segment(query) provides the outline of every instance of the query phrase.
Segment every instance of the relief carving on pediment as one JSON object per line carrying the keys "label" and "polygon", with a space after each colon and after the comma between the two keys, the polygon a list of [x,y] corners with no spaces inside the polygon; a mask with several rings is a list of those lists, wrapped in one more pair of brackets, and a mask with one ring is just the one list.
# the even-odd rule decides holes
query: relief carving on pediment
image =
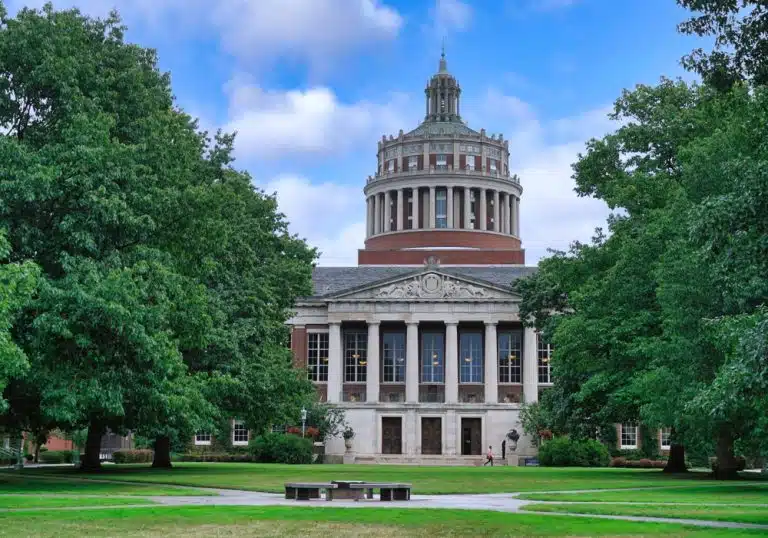
{"label": "relief carving on pediment", "polygon": [[460,281],[435,273],[428,273],[419,277],[389,285],[379,290],[374,296],[378,299],[457,299],[488,298],[492,297],[486,289]]}

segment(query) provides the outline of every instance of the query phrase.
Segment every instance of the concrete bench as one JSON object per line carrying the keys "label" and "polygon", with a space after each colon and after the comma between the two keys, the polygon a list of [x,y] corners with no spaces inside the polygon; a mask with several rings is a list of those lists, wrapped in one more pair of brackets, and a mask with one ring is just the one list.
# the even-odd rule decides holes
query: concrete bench
{"label": "concrete bench", "polygon": [[374,489],[380,489],[380,501],[406,501],[410,500],[411,490],[412,485],[409,483],[381,483],[366,482],[362,483],[353,483],[349,484],[349,488],[364,491],[368,499],[372,499]]}
{"label": "concrete bench", "polygon": [[326,500],[330,501],[333,497],[332,492],[337,486],[331,483],[302,483],[297,482],[293,483],[288,483],[284,484],[285,488],[285,499],[304,500],[319,499],[321,498],[320,491],[325,488],[326,492]]}

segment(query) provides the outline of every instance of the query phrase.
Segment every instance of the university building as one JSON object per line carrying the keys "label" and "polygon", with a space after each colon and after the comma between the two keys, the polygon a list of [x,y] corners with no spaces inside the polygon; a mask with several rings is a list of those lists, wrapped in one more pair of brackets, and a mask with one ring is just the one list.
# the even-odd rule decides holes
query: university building
{"label": "university building", "polygon": [[[364,189],[367,205],[367,237],[356,267],[316,267],[313,275],[314,295],[298,300],[292,320],[291,346],[296,366],[306,370],[321,400],[343,408],[355,435],[351,450],[356,462],[447,463],[473,463],[492,445],[498,455],[507,433],[514,429],[521,435],[514,454],[535,455],[535,449],[523,434],[519,416],[521,403],[537,401],[540,391],[551,385],[550,347],[519,322],[519,297],[510,289],[514,281],[536,270],[526,266],[520,235],[522,184],[509,170],[509,143],[502,137],[471,129],[461,118],[461,86],[448,71],[444,54],[425,90],[425,117],[416,129],[379,140],[376,174],[368,177]],[[346,453],[343,439],[332,439],[325,452],[340,459]]]}

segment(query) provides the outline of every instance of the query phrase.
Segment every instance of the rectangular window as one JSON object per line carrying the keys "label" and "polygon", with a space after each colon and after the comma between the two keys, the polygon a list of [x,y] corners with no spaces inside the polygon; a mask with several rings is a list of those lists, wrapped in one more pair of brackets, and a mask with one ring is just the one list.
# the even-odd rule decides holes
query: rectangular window
{"label": "rectangular window", "polygon": [[498,333],[498,345],[499,383],[522,383],[522,331],[507,331]]}
{"label": "rectangular window", "polygon": [[194,444],[198,446],[206,446],[211,445],[212,436],[210,432],[204,432],[200,431],[195,434]]}
{"label": "rectangular window", "polygon": [[436,228],[447,228],[447,190],[443,188],[436,190],[435,197]]}
{"label": "rectangular window", "polygon": [[404,333],[400,332],[384,332],[382,340],[382,383],[405,383],[405,345],[406,337]]}
{"label": "rectangular window", "polygon": [[483,335],[479,332],[464,332],[460,333],[459,378],[460,383],[483,383],[484,379],[483,362],[484,362],[483,351]]}
{"label": "rectangular window", "polygon": [[387,164],[387,168],[389,173],[394,172],[395,166],[395,161],[393,160],[389,160]]}
{"label": "rectangular window", "polygon": [[344,362],[345,368],[344,383],[365,383],[367,378],[367,331],[355,331],[353,330],[344,332]]}
{"label": "rectangular window", "polygon": [[467,155],[466,158],[466,163],[465,168],[468,170],[475,170],[475,156],[471,155]]}
{"label": "rectangular window", "polygon": [[622,424],[620,427],[621,431],[620,446],[621,449],[637,449],[638,428],[635,424]]}
{"label": "rectangular window", "polygon": [[436,160],[436,168],[439,169],[446,169],[447,167],[447,158],[445,154],[438,154]]}
{"label": "rectangular window", "polygon": [[422,334],[421,365],[421,383],[444,383],[444,334],[441,332],[427,332]]}
{"label": "rectangular window", "polygon": [[496,160],[491,159],[490,162],[490,169],[493,173],[494,172],[498,169],[497,168]]}
{"label": "rectangular window", "polygon": [[307,334],[308,338],[307,361],[308,379],[317,383],[326,383],[328,380],[328,362],[329,336],[327,332],[317,333],[317,332]]}
{"label": "rectangular window", "polygon": [[550,344],[544,342],[539,334],[537,332],[538,358],[538,382],[541,384],[551,384],[553,381],[551,369],[552,347]]}
{"label": "rectangular window", "polygon": [[408,157],[408,166],[409,170],[416,170],[418,166],[418,157],[416,156],[412,156]]}
{"label": "rectangular window", "polygon": [[660,445],[661,450],[667,450],[671,449],[671,428],[667,427],[668,428],[662,428],[659,433]]}
{"label": "rectangular window", "polygon": [[232,437],[232,444],[236,446],[248,445],[248,431],[243,421],[237,420],[233,422]]}

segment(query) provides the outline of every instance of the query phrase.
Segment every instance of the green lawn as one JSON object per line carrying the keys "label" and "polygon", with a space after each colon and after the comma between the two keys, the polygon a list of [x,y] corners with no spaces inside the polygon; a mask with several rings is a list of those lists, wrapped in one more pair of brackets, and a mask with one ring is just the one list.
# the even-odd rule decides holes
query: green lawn
{"label": "green lawn", "polygon": [[557,493],[527,494],[519,496],[523,499],[542,501],[595,502],[677,503],[700,504],[740,503],[745,504],[768,504],[768,482],[741,482],[737,483],[716,484],[714,488],[709,482],[705,487],[696,483],[688,483],[688,487],[662,490],[643,490],[628,492]]}
{"label": "green lawn", "polygon": [[524,510],[540,512],[558,512],[584,514],[619,515],[641,516],[724,521],[760,524],[768,525],[768,507],[744,506],[716,506],[666,506],[641,504],[633,505],[622,505],[578,503],[580,504],[534,504],[525,506]]}
{"label": "green lawn", "polygon": [[484,536],[526,537],[535,536],[617,536],[718,537],[765,536],[765,531],[700,528],[673,524],[643,523],[536,515],[520,515],[479,511],[370,508],[365,509],[305,507],[153,507],[148,508],[87,510],[82,512],[62,511],[0,513],[0,533],[7,536],[52,535],[58,538],[112,536],[131,537],[198,535],[227,536],[280,537],[300,535],[351,537],[393,537],[430,536],[451,537]]}
{"label": "green lawn", "polygon": [[31,495],[0,495],[0,509],[41,508],[80,507],[103,506],[136,505],[150,505],[155,504],[153,501],[139,497],[106,497],[102,496],[82,497],[47,496]]}
{"label": "green lawn", "polygon": [[153,496],[178,495],[213,495],[210,491],[182,488],[165,485],[143,484],[120,484],[102,483],[91,480],[82,480],[83,475],[77,475],[71,470],[66,473],[51,473],[31,472],[34,470],[27,470],[20,473],[15,471],[9,472],[0,472],[0,494],[42,494],[103,495],[107,494],[120,495]]}
{"label": "green lawn", "polygon": [[[178,463],[170,470],[158,470],[143,466],[110,466],[97,475],[77,475],[112,480],[208,487],[230,488],[256,491],[281,492],[286,481],[326,481],[337,479],[376,481],[403,481],[412,483],[416,494],[489,493],[647,487],[675,487],[707,484],[718,485],[722,484],[708,479],[706,473],[690,473],[681,477],[667,475],[658,470],[509,467],[432,467],[376,465],[274,465],[227,463]],[[74,471],[58,469],[26,470],[31,476],[41,473],[51,476],[72,476]]]}

